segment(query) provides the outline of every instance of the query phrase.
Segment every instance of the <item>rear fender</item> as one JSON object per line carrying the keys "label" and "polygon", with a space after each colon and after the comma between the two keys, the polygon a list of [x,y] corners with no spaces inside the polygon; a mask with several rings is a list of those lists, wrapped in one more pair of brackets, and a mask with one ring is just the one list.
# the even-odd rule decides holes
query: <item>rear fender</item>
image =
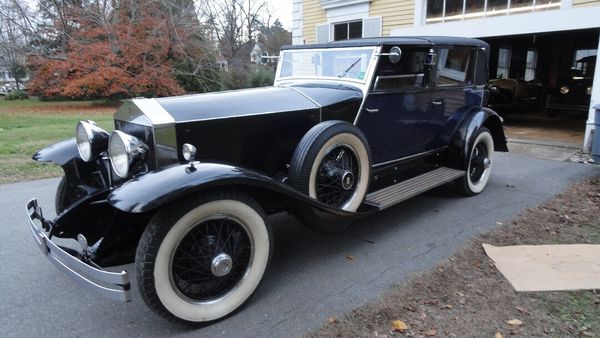
{"label": "rear fender", "polygon": [[299,204],[310,207],[328,215],[340,217],[355,217],[371,210],[366,207],[357,213],[352,213],[328,206],[303,194],[283,183],[268,176],[246,169],[227,165],[211,163],[195,163],[193,168],[189,164],[173,166],[160,171],[145,174],[127,182],[112,192],[108,197],[108,202],[114,207],[124,212],[133,213],[143,213],[150,212],[164,205],[179,199],[211,189],[220,188],[229,188],[250,190],[255,198],[260,201],[265,200],[278,201],[288,205]]}
{"label": "rear fender", "polygon": [[494,151],[508,152],[507,142],[501,118],[493,110],[486,108],[476,108],[467,113],[460,125],[456,130],[451,138],[449,146],[449,155],[448,160],[451,166],[454,166],[460,169],[466,169],[468,165],[468,155],[477,134],[482,127],[488,128],[491,132],[494,143]]}

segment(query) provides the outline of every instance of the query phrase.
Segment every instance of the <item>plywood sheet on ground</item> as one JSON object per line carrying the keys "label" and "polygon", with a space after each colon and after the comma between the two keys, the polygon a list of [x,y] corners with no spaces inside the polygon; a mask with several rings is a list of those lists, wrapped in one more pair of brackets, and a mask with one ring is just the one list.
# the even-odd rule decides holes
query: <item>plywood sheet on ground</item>
{"label": "plywood sheet on ground", "polygon": [[507,279],[517,291],[544,291],[590,289],[600,289],[600,245],[581,244],[559,245],[528,245],[497,247],[487,244],[482,244],[486,254],[494,261],[497,268]]}

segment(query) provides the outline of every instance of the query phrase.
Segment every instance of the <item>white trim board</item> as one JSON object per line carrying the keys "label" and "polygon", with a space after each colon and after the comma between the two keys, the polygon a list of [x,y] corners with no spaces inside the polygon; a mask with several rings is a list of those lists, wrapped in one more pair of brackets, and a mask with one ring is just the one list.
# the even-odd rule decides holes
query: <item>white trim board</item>
{"label": "white trim board", "polygon": [[501,16],[444,23],[438,23],[406,28],[396,28],[391,30],[391,36],[418,36],[437,35],[441,36],[486,37],[502,36],[537,33],[594,28],[600,28],[600,5],[582,8],[563,10],[554,10],[542,12]]}

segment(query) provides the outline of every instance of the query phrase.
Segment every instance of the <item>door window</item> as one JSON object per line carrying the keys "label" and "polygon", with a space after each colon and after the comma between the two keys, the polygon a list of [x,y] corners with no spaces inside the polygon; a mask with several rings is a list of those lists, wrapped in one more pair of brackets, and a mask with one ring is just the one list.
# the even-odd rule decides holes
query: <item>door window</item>
{"label": "door window", "polygon": [[468,47],[450,47],[448,48],[439,48],[436,77],[436,84],[438,87],[453,86],[473,85],[473,67],[471,66],[472,58],[472,49]]}
{"label": "door window", "polygon": [[[386,56],[381,56],[380,59],[373,90],[377,92],[386,91],[400,91],[421,90],[423,85],[424,77],[424,68],[423,64],[427,50],[423,48],[410,48],[402,47],[402,53],[400,61],[393,65]],[[387,47],[382,50],[385,53],[389,52],[390,47]]]}

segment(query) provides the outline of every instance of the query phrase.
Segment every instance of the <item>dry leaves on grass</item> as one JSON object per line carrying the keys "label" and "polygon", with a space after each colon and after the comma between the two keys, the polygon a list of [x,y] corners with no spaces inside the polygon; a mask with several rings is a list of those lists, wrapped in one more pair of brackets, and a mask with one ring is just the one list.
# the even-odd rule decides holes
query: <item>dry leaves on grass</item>
{"label": "dry leaves on grass", "polygon": [[355,259],[354,256],[349,255],[345,257],[347,258],[345,259],[351,260],[349,261],[353,261]]}
{"label": "dry leaves on grass", "polygon": [[437,334],[437,330],[433,329],[431,329],[427,331],[423,334],[428,337],[436,336]]}
{"label": "dry leaves on grass", "polygon": [[337,322],[337,318],[334,316],[332,316],[328,318],[328,322],[329,324],[333,324]]}
{"label": "dry leaves on grass", "polygon": [[514,326],[520,326],[524,323],[521,320],[517,319],[510,319],[512,320],[508,320],[507,323]]}
{"label": "dry leaves on grass", "polygon": [[392,326],[394,331],[403,332],[407,330],[408,329],[408,325],[404,322],[400,320],[396,320],[392,321]]}

